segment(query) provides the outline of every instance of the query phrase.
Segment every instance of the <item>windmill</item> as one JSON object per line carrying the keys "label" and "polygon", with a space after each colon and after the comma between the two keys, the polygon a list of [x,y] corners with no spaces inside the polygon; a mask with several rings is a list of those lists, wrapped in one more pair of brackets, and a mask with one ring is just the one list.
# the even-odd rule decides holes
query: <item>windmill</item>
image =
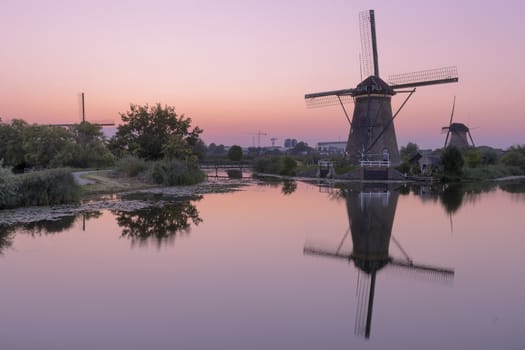
{"label": "windmill", "polygon": [[[379,77],[378,53],[376,39],[375,20],[374,9],[360,13],[359,17],[362,55],[361,54],[362,71],[367,77],[354,88],[306,94],[305,98],[308,105],[313,107],[318,106],[340,104],[350,125],[350,130],[346,150],[351,162],[365,167],[376,166],[382,167],[397,166],[400,162],[400,158],[393,121],[415,91],[415,87],[430,85],[458,82],[457,67],[448,67],[390,76],[387,83]],[[409,93],[397,111],[392,114],[391,99],[397,93]],[[355,103],[353,114],[351,121],[344,104],[351,101]]]}
{"label": "windmill", "polygon": [[[455,106],[456,97],[454,95],[454,98],[450,120],[448,126],[442,128],[442,133],[446,132],[446,136],[444,145],[445,149],[448,146],[452,146],[456,147],[460,149],[465,149],[471,147],[475,147],[475,145],[471,135],[469,128],[465,124],[461,123],[453,122]],[[467,135],[470,140],[471,144],[469,145]]]}
{"label": "windmill", "polygon": [[[336,250],[324,250],[308,247],[304,247],[304,253],[320,256],[335,258],[352,262],[358,269],[357,304],[356,311],[355,334],[366,338],[370,338],[373,306],[376,284],[376,277],[379,271],[388,266],[397,268],[423,276],[446,281],[454,277],[454,271],[450,269],[414,263],[405,250],[392,234],[392,229],[399,192],[395,190],[391,190],[386,186],[373,185],[359,190],[344,190],[350,226]],[[402,259],[390,257],[389,246],[391,239],[405,257]],[[351,253],[342,252],[342,247],[350,231],[351,233],[353,247]]]}
{"label": "windmill", "polygon": [[[82,123],[86,122],[85,111],[85,99],[84,92],[82,92],[79,97],[80,102],[80,106],[82,119]],[[97,121],[91,122],[92,125],[101,126],[99,127],[109,126],[113,126],[115,125],[114,121],[111,121],[107,120],[105,121]],[[53,126],[72,127],[73,126],[77,124],[78,123],[61,123],[59,124],[51,124],[49,125]]]}

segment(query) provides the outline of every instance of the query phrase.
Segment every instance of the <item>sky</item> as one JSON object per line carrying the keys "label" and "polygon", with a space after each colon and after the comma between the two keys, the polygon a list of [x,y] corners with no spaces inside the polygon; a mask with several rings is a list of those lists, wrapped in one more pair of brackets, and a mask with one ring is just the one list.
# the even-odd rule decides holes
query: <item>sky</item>
{"label": "sky", "polygon": [[[205,131],[202,136],[206,143],[257,145],[257,132],[262,131],[261,146],[269,146],[273,137],[280,146],[286,138],[295,138],[313,145],[320,141],[346,141],[350,126],[339,107],[306,108],[304,93],[355,87],[361,81],[359,60],[360,44],[358,15],[362,10],[375,9],[380,75],[385,80],[389,75],[450,66],[458,66],[459,83],[419,87],[395,121],[399,146],[414,141],[422,148],[440,148],[445,140],[440,128],[448,125],[454,96],[456,100],[454,121],[466,123],[476,144],[504,148],[517,144],[525,144],[525,122],[521,92],[525,82],[525,23],[522,19],[525,3],[521,1],[365,1],[341,0],[313,1],[265,0],[222,1],[134,0],[48,1],[0,0],[0,117],[4,122],[17,118],[33,123],[68,123],[81,121],[79,94],[85,92],[87,121],[120,121],[120,114],[128,110],[131,104],[160,104],[173,106]],[[392,99],[393,111],[403,102],[403,94]]]}

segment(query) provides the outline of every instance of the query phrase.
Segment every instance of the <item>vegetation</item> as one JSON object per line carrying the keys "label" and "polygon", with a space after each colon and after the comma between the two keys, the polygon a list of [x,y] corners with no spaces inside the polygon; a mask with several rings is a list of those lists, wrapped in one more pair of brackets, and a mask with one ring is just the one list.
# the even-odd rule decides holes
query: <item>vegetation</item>
{"label": "vegetation", "polygon": [[129,111],[121,114],[121,118],[124,123],[118,127],[116,134],[110,141],[110,147],[115,154],[119,156],[130,155],[147,160],[157,160],[165,158],[171,159],[194,160],[198,158],[193,152],[193,148],[198,142],[202,130],[198,127],[191,128],[191,119],[177,114],[174,107],[157,104],[153,106],[141,106],[132,104]]}
{"label": "vegetation", "polygon": [[265,156],[256,159],[254,163],[254,170],[257,172],[275,174],[283,175],[288,176],[296,176],[297,161],[293,158],[289,156]]}
{"label": "vegetation", "polygon": [[84,122],[68,128],[56,126],[30,125],[24,121],[15,119],[9,124],[0,122],[0,157],[4,165],[13,169],[17,172],[21,172],[28,168],[47,169],[67,166],[85,168],[111,165],[114,161],[114,157],[107,148],[100,126]]}
{"label": "vegetation", "polygon": [[232,145],[234,146],[231,146],[228,152],[228,158],[232,161],[240,161],[242,158],[243,154],[242,149],[241,147],[237,145]]}
{"label": "vegetation", "polygon": [[54,205],[75,202],[79,197],[80,191],[69,171],[65,169],[56,169],[24,174],[20,175],[15,175],[10,171],[4,168],[0,168],[0,209],[22,206]]}
{"label": "vegetation", "polygon": [[464,159],[462,154],[460,150],[453,146],[448,146],[444,151],[441,156],[441,160],[443,164],[444,170],[445,175],[454,176],[458,176],[462,175],[463,171]]}

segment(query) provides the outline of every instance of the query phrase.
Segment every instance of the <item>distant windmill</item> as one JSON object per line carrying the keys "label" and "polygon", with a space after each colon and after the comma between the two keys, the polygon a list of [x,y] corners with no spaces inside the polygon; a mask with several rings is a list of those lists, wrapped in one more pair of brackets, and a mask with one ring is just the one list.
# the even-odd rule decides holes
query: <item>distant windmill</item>
{"label": "distant windmill", "polygon": [[[82,120],[82,123],[86,122],[85,109],[85,98],[84,93],[83,91],[80,95],[80,104]],[[116,124],[112,121],[94,121],[96,122],[91,122],[91,124],[103,127],[104,126],[113,126]],[[57,126],[70,127],[75,125],[78,123],[62,123],[58,124],[49,124],[53,126]]]}
{"label": "distant windmill", "polygon": [[[348,189],[343,192],[346,202],[350,226],[336,250],[324,250],[308,247],[304,247],[304,253],[309,254],[340,259],[352,262],[358,269],[358,286],[355,330],[355,334],[369,339],[371,332],[371,326],[377,273],[388,266],[399,268],[419,275],[439,280],[451,280],[454,276],[454,270],[435,266],[418,264],[414,263],[407,253],[392,234],[392,230],[399,192],[395,190],[389,190],[387,186],[381,187],[377,185],[366,185],[367,187],[356,190]],[[404,259],[392,258],[389,253],[389,245],[391,239],[403,254]],[[340,252],[350,231],[353,248],[351,253]]]}
{"label": "distant windmill", "polygon": [[[469,128],[465,124],[461,123],[454,123],[453,121],[455,106],[456,97],[454,95],[454,98],[450,120],[448,126],[442,128],[442,133],[446,132],[446,136],[445,140],[444,147],[450,146],[454,146],[458,148],[463,149],[470,147],[475,147],[475,145],[471,135]],[[468,143],[467,135],[470,140],[471,144]]]}
{"label": "distant windmill", "polygon": [[[362,52],[361,58],[362,72],[366,78],[354,88],[306,94],[305,98],[309,106],[329,105],[340,104],[351,126],[346,149],[352,163],[364,166],[397,166],[400,162],[400,158],[393,121],[418,86],[458,82],[457,67],[449,67],[391,76],[388,84],[379,77],[379,73],[374,10],[370,10],[360,13],[360,28]],[[391,97],[397,93],[405,93],[409,94],[396,112],[392,114]],[[353,115],[351,122],[343,103],[352,101],[355,103]],[[409,90],[401,90],[399,89],[412,88]]]}

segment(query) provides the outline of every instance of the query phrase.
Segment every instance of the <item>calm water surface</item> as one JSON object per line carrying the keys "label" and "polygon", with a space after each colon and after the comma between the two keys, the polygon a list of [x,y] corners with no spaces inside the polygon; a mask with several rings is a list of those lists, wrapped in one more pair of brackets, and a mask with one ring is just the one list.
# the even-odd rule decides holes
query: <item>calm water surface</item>
{"label": "calm water surface", "polygon": [[521,184],[475,188],[454,188],[357,186],[341,189],[295,182],[245,186],[240,192],[207,195],[171,202],[165,206],[126,212],[104,210],[51,222],[0,226],[0,349],[406,349],[525,349],[525,284],[523,271],[525,239],[525,186]]}

